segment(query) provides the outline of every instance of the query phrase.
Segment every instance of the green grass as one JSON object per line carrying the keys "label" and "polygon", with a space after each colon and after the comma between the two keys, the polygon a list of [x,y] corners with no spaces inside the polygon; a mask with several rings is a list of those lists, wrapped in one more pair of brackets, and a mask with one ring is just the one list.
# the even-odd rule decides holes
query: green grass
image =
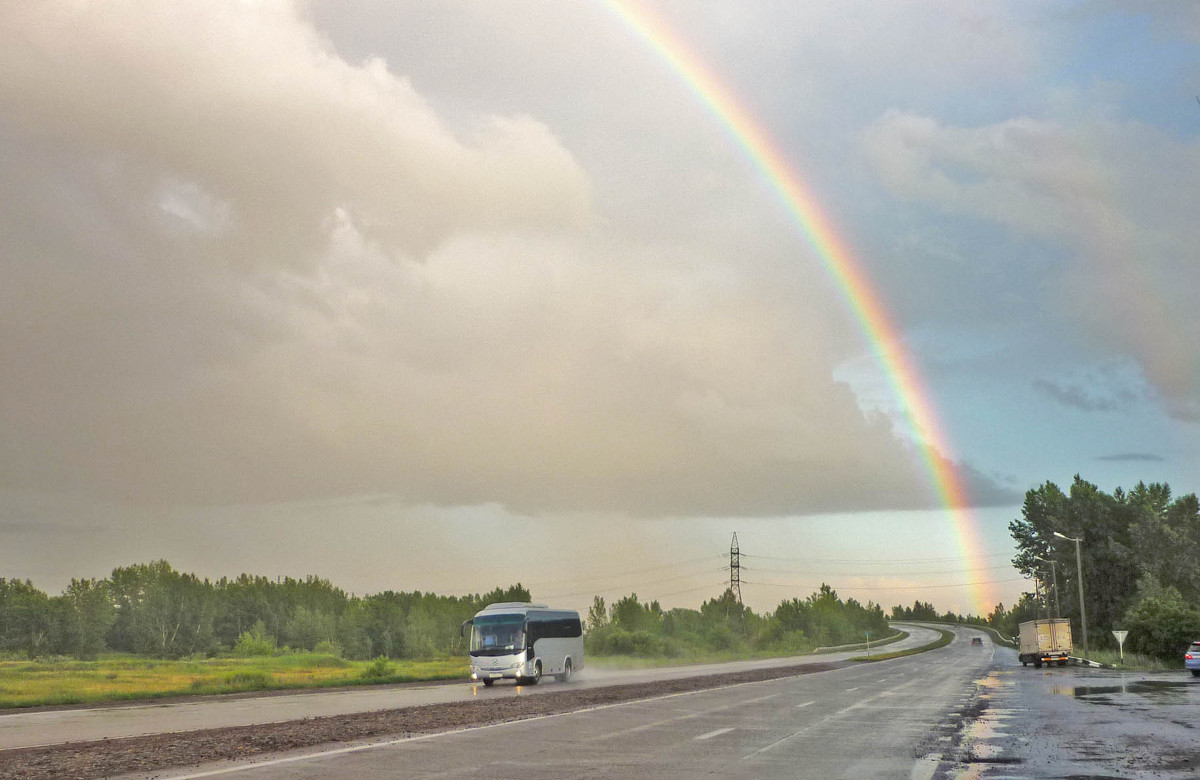
{"label": "green grass", "polygon": [[466,678],[469,669],[465,657],[415,661],[348,661],[335,656],[310,653],[289,653],[267,657],[164,660],[122,655],[105,656],[96,661],[58,660],[36,661],[0,661],[0,708],[12,708],[166,698],[175,696],[220,694],[252,691],[326,687]]}
{"label": "green grass", "polygon": [[1154,657],[1126,651],[1123,662],[1118,651],[1110,650],[1091,650],[1085,653],[1076,652],[1075,654],[1090,660],[1098,662],[1117,669],[1145,671],[1166,671],[1183,670],[1182,652],[1178,660],[1168,661]]}
{"label": "green grass", "polygon": [[868,656],[861,656],[849,659],[853,661],[874,662],[913,655],[935,649],[949,644],[956,636],[953,632],[940,629],[936,629],[940,635],[938,639],[926,645],[905,650]]}
{"label": "green grass", "polygon": [[[648,668],[774,658],[781,658],[861,649],[866,647],[865,643],[818,649],[812,647],[755,651],[745,649],[714,651],[692,651],[676,656],[659,656],[651,657],[620,655],[600,655],[590,652],[587,657],[588,664],[600,668],[616,670]],[[877,647],[899,641],[909,635],[901,630],[895,634],[870,643],[872,650]]]}

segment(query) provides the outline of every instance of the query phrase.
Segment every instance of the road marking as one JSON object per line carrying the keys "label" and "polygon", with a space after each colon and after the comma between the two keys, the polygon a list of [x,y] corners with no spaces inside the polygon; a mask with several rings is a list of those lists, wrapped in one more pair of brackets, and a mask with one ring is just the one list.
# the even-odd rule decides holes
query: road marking
{"label": "road marking", "polygon": [[694,738],[694,740],[707,740],[720,735],[733,731],[734,727],[727,727],[712,731]]}
{"label": "road marking", "polygon": [[[515,720],[468,727],[430,734],[399,738],[385,741],[295,755],[273,760],[255,762],[180,775],[168,775],[166,780],[190,780],[237,773],[271,766],[284,765],[325,757],[359,752],[448,737],[471,732],[517,725],[522,725],[537,721],[582,714],[595,711],[713,692],[769,683],[777,684],[782,677],[768,680],[750,681],[715,687],[674,693],[623,702],[617,702],[560,713],[554,713]],[[802,674],[795,677],[815,678],[819,675],[832,674],[854,667],[843,667]],[[782,694],[774,694],[766,698],[773,698]]]}
{"label": "road marking", "polygon": [[601,735],[584,740],[589,742],[602,741],[616,737],[647,730],[678,721],[701,717],[712,713],[779,697],[781,694],[777,693],[761,697],[718,707],[694,712],[684,715],[667,718],[638,726]]}
{"label": "road marking", "polygon": [[815,701],[810,701],[797,705],[796,706],[797,709],[803,708],[811,705],[815,703]]}
{"label": "road marking", "polygon": [[860,689],[858,688],[860,687],[853,687],[845,690],[847,691],[845,692],[852,692]]}
{"label": "road marking", "polygon": [[[743,756],[743,760],[751,759],[788,741],[807,731],[822,725],[844,714],[867,706],[882,695],[877,695],[852,705],[846,707],[801,728],[794,732]],[[900,687],[909,688],[921,681],[917,680]]]}

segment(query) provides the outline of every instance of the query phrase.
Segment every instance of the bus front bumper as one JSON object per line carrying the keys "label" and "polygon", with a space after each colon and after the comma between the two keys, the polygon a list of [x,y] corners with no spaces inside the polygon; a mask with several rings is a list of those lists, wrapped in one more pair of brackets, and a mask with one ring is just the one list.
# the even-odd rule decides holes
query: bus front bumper
{"label": "bus front bumper", "polygon": [[474,681],[488,679],[518,679],[526,676],[526,664],[524,660],[514,660],[510,658],[486,659],[472,660],[470,668],[470,679]]}

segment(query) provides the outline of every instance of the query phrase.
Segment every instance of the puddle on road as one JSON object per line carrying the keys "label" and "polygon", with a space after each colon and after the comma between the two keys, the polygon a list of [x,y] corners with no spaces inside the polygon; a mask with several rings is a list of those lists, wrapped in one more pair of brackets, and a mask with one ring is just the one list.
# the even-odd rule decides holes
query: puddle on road
{"label": "puddle on road", "polygon": [[1118,685],[1098,686],[1078,686],[1056,685],[1052,687],[1052,693],[1062,695],[1097,704],[1114,704],[1109,697],[1115,694],[1134,694],[1140,696],[1149,703],[1159,705],[1175,705],[1196,702],[1200,703],[1200,687],[1188,681],[1164,680],[1140,680]]}

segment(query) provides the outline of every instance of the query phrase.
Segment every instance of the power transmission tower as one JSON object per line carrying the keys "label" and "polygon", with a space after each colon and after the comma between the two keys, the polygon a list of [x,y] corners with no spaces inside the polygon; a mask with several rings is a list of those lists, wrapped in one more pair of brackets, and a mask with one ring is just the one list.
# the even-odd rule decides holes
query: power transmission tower
{"label": "power transmission tower", "polygon": [[732,535],[730,554],[730,589],[736,597],[739,604],[742,604],[740,569],[740,552],[736,532]]}

